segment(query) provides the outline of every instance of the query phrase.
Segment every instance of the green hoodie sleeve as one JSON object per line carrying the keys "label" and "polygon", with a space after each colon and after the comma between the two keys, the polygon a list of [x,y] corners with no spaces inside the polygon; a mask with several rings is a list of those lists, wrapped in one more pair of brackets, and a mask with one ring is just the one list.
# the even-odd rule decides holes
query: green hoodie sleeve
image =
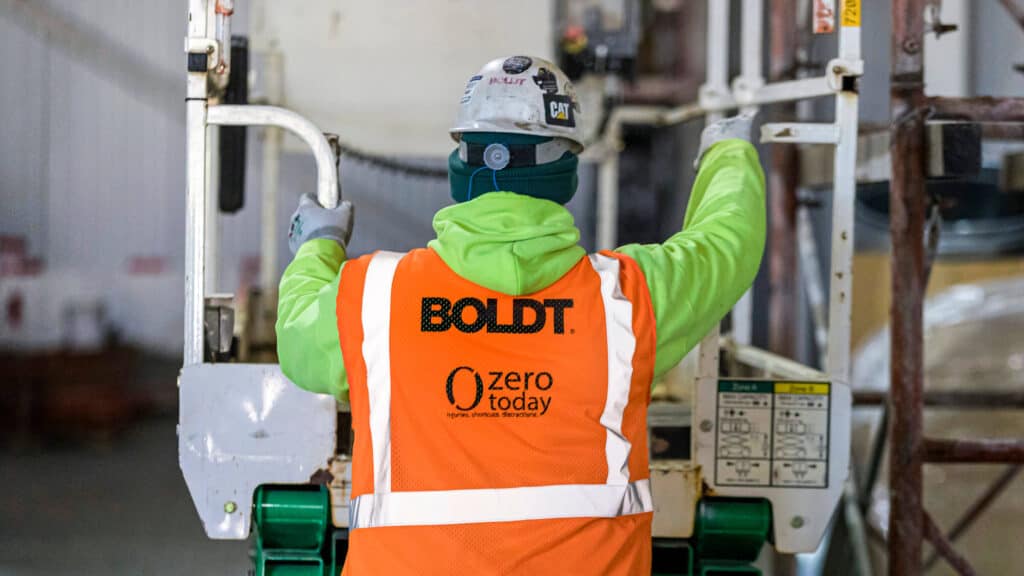
{"label": "green hoodie sleeve", "polygon": [[278,358],[283,373],[298,386],[311,392],[329,394],[347,402],[348,386],[338,335],[336,315],[336,303],[341,269],[346,257],[345,250],[336,242],[326,239],[314,239],[303,244],[282,277],[279,290],[278,316],[276,325]]}
{"label": "green hoodie sleeve", "polygon": [[721,141],[705,153],[689,201],[683,229],[660,245],[628,245],[617,249],[635,260],[646,277],[653,304],[657,336],[655,376],[660,376],[677,364],[731,308],[751,285],[758,271],[765,243],[766,225],[764,177],[755,148],[744,140]]}

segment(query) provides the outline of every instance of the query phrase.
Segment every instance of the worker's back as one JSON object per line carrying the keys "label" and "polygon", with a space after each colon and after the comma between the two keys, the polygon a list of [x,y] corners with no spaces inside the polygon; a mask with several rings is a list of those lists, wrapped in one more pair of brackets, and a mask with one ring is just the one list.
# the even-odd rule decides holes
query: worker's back
{"label": "worker's back", "polygon": [[651,503],[646,440],[646,414],[654,362],[654,319],[645,278],[630,257],[610,253],[584,257],[555,283],[528,295],[513,296],[487,289],[459,276],[430,248],[403,255],[382,252],[348,262],[342,271],[338,295],[338,331],[350,388],[354,435],[350,546],[345,574],[650,574]]}

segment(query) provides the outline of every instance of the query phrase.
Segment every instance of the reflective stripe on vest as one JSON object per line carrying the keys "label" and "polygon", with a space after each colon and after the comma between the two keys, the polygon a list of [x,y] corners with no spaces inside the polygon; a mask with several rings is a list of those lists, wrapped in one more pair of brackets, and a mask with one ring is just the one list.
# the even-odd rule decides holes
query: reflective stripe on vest
{"label": "reflective stripe on vest", "polygon": [[380,251],[373,256],[367,268],[364,286],[361,318],[364,335],[362,351],[366,366],[370,432],[373,455],[373,493],[356,496],[350,503],[349,529],[390,526],[444,525],[563,518],[610,518],[653,511],[649,480],[630,481],[629,466],[631,444],[622,430],[624,412],[628,404],[633,370],[632,361],[637,346],[632,324],[633,304],[624,296],[620,283],[620,262],[616,258],[600,254],[590,255],[590,263],[600,279],[600,291],[604,307],[607,344],[607,398],[599,421],[606,431],[605,452],[608,470],[606,484],[570,484],[491,489],[410,491],[393,492],[391,478],[391,299],[394,275],[403,254]]}

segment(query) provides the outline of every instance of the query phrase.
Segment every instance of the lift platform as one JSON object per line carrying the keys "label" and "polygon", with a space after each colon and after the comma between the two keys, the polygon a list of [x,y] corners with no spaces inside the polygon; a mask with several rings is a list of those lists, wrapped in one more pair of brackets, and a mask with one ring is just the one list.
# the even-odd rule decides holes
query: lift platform
{"label": "lift platform", "polygon": [[[815,552],[827,533],[849,477],[850,417],[849,359],[857,116],[856,80],[862,73],[859,0],[843,0],[839,14],[838,53],[821,76],[780,83],[765,83],[761,71],[763,0],[742,0],[742,75],[728,83],[729,2],[708,1],[708,76],[698,102],[678,108],[615,109],[599,151],[599,248],[614,247],[620,126],[631,123],[667,125],[780,102],[830,97],[835,99],[835,122],[765,124],[761,141],[781,145],[812,143],[833,146],[832,266],[829,291],[827,372],[819,371],[749,346],[750,306],[734,311],[734,337],[722,338],[717,329],[701,343],[692,405],[652,405],[648,425],[660,437],[672,438],[676,449],[650,462],[654,509],[654,572],[668,574],[760,574],[753,564],[767,541],[781,554]],[[187,198],[185,334],[184,365],[180,375],[179,455],[181,468],[206,535],[213,539],[254,539],[255,574],[339,574],[346,553],[350,478],[350,417],[346,407],[329,397],[310,394],[291,384],[276,365],[214,361],[229,343],[234,299],[208,290],[209,167],[213,153],[206,134],[209,126],[267,126],[293,133],[307,145],[317,162],[317,200],[326,207],[336,206],[341,197],[336,150],[316,126],[295,112],[280,107],[218,103],[230,73],[230,21],[234,6],[230,0],[189,0],[187,51]],[[764,377],[752,379],[720,374],[722,351],[735,363],[756,367]]]}

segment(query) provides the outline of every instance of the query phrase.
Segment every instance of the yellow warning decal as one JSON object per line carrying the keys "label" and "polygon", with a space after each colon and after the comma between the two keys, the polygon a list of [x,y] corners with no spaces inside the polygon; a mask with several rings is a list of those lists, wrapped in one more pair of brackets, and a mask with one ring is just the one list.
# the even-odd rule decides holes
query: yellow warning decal
{"label": "yellow warning decal", "polygon": [[830,384],[826,383],[787,382],[776,382],[774,390],[775,394],[790,394],[813,395],[828,395]]}
{"label": "yellow warning decal", "polygon": [[861,27],[861,0],[842,0],[842,16],[841,23],[843,27]]}

